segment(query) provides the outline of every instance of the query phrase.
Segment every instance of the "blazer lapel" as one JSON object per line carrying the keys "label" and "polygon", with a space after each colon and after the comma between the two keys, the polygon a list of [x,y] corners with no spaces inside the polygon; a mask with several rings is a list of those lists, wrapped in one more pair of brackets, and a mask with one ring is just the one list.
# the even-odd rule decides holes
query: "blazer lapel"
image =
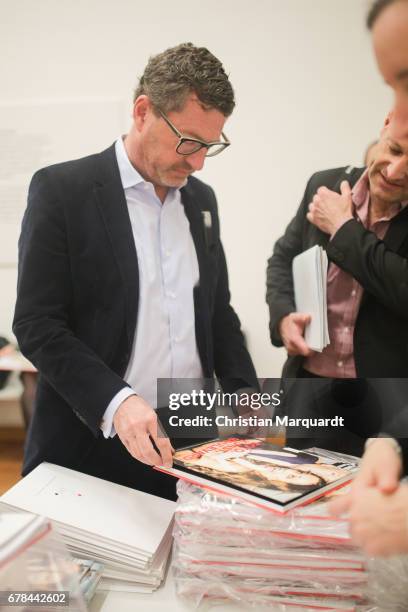
{"label": "blazer lapel", "polygon": [[190,227],[190,229],[195,247],[199,266],[200,285],[205,293],[208,288],[208,274],[206,262],[206,250],[207,250],[203,216],[203,212],[194,197],[193,191],[189,183],[181,189],[181,198]]}
{"label": "blazer lapel", "polygon": [[137,255],[127,204],[118,169],[114,146],[100,154],[104,165],[101,177],[101,181],[97,183],[95,190],[96,200],[108,234],[112,250],[125,288],[126,302],[126,326],[129,345],[131,347],[134,339],[138,309],[139,291],[139,275]]}
{"label": "blazer lapel", "polygon": [[213,364],[211,344],[211,336],[210,321],[208,303],[208,296],[210,292],[210,283],[209,272],[207,262],[207,246],[205,228],[205,217],[203,217],[203,212],[192,190],[190,183],[181,189],[181,197],[186,216],[189,222],[191,234],[193,239],[197,256],[199,269],[199,285],[194,288],[194,299],[196,330],[196,339],[205,377],[212,377]]}

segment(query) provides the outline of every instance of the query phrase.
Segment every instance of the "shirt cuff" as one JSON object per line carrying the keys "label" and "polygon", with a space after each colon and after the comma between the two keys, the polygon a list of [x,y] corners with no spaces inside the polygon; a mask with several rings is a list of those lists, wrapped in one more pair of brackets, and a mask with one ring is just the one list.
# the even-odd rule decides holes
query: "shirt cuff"
{"label": "shirt cuff", "polygon": [[392,447],[397,454],[400,455],[402,454],[402,450],[400,445],[396,439],[389,435],[385,433],[379,433],[377,437],[373,438],[369,438],[366,440],[364,449],[367,450],[373,443],[379,439],[385,439]]}
{"label": "shirt cuff", "polygon": [[120,405],[124,401],[129,397],[137,394],[129,387],[124,387],[115,395],[109,404],[104,414],[100,427],[102,431],[105,438],[113,437],[117,434],[113,424],[113,419],[116,412]]}

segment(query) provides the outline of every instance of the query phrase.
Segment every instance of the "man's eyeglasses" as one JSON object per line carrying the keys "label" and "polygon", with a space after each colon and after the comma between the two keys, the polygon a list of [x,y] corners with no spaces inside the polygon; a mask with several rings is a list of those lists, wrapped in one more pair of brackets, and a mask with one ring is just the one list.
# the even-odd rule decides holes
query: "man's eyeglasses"
{"label": "man's eyeglasses", "polygon": [[206,157],[211,157],[219,154],[220,153],[231,144],[230,142],[224,133],[221,134],[224,141],[206,142],[196,138],[183,136],[175,126],[171,122],[165,114],[159,109],[157,109],[161,116],[170,128],[179,139],[179,141],[176,147],[176,152],[182,155],[187,156],[197,152],[203,148],[207,148]]}

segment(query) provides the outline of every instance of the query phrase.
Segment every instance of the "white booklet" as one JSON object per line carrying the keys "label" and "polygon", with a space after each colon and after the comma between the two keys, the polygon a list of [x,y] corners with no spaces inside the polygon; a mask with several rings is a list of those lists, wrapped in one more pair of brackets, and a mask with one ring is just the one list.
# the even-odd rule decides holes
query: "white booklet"
{"label": "white booklet", "polygon": [[311,315],[311,321],[307,326],[305,330],[305,340],[307,344],[312,350],[320,352],[330,343],[328,330],[327,309],[327,276],[328,260],[326,252],[322,247],[316,245],[295,257],[292,264],[293,277],[296,311],[302,313]]}
{"label": "white booklet", "polygon": [[91,536],[93,542],[108,542],[111,550],[120,549],[121,545],[128,545],[133,550],[143,551],[151,557],[155,554],[170,523],[175,509],[175,503],[170,501],[59,466],[43,462],[1,497],[1,502],[38,514],[46,516],[71,530],[87,537]]}
{"label": "white booklet", "polygon": [[56,529],[71,552],[80,557],[91,558],[104,564],[103,579],[119,585],[123,591],[128,582],[132,583],[132,589],[150,593],[159,586],[164,576],[171,545],[172,520],[176,504],[170,501],[59,466],[43,462],[2,496],[0,500],[10,512],[17,508],[44,515],[53,520]]}

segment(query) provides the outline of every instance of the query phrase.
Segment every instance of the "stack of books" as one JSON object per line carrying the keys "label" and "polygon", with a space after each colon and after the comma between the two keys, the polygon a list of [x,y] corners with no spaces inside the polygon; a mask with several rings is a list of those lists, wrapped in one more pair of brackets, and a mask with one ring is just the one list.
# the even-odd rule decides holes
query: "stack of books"
{"label": "stack of books", "polygon": [[369,600],[367,595],[368,575],[366,560],[352,544],[347,520],[330,517],[326,496],[338,494],[349,482],[357,466],[357,459],[313,448],[306,451],[272,446],[259,439],[231,438],[212,442],[176,452],[174,470],[181,479],[178,485],[179,500],[175,517],[175,546],[173,562],[177,593],[196,605],[202,601],[220,602],[225,601],[261,606],[266,605],[281,612],[297,610],[369,610]]}
{"label": "stack of books", "polygon": [[296,312],[311,315],[311,321],[305,329],[305,342],[312,350],[320,352],[330,343],[327,314],[327,278],[328,260],[326,252],[322,247],[316,245],[294,258],[292,267]]}
{"label": "stack of books", "polygon": [[72,554],[76,557],[94,560],[104,566],[102,578],[98,588],[134,592],[153,592],[161,583],[164,577],[172,542],[172,525],[175,503],[170,501],[59,466],[44,462],[3,495],[0,500],[11,507],[23,509],[47,517],[53,521],[55,528]]}
{"label": "stack of books", "polygon": [[370,609],[368,595],[369,574],[365,559],[350,543],[345,522],[335,524],[319,515],[319,511],[310,515],[304,512],[290,511],[288,515],[274,515],[271,511],[251,508],[247,504],[183,482],[179,487],[179,501],[174,532],[175,544],[173,563],[177,594],[196,605],[203,600],[218,603],[227,601],[262,606],[266,605],[280,612],[323,610],[356,612]]}

